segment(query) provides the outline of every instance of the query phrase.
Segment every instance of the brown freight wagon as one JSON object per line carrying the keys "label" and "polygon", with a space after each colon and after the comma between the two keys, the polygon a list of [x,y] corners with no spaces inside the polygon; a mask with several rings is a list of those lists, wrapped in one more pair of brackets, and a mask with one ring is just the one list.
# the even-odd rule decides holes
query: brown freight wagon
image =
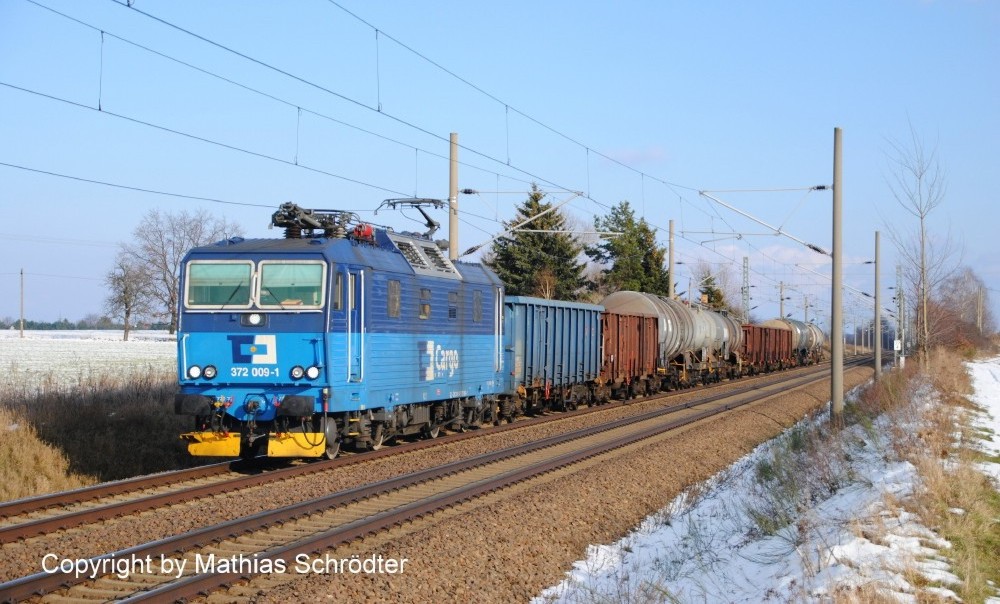
{"label": "brown freight wagon", "polygon": [[657,318],[652,316],[621,314],[605,311],[602,315],[602,368],[600,374],[599,387],[596,393],[598,401],[605,402],[609,397],[620,398],[628,398],[660,391],[660,377],[657,371],[658,345]]}
{"label": "brown freight wagon", "polygon": [[743,361],[744,365],[751,374],[776,370],[795,364],[792,345],[792,334],[791,330],[755,325],[743,325],[744,341],[744,350]]}

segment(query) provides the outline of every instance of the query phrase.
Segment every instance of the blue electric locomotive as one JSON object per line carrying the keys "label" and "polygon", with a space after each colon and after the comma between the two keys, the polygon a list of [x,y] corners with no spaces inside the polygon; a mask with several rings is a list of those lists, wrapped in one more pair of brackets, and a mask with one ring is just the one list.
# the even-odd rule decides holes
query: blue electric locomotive
{"label": "blue electric locomotive", "polygon": [[191,250],[182,262],[178,336],[179,391],[175,400],[175,412],[195,416],[195,430],[184,435],[190,454],[202,456],[334,457],[342,445],[375,450],[395,435],[420,434],[435,438],[442,426],[462,427],[496,419],[496,394],[503,389],[502,286],[495,274],[478,264],[454,263],[428,238],[373,228],[347,212],[304,210],[288,202],[273,215],[271,224],[286,229],[284,239],[248,240],[236,238]]}

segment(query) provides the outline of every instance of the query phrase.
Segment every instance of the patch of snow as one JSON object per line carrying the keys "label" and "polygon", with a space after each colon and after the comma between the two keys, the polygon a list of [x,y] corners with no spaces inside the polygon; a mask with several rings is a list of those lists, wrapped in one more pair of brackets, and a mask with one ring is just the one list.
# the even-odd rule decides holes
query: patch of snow
{"label": "patch of snow", "polygon": [[[989,360],[965,363],[974,382],[974,394],[969,398],[983,411],[975,414],[973,426],[978,429],[983,439],[979,444],[982,451],[995,459],[1000,459],[1000,356]],[[991,477],[995,485],[1000,489],[1000,463],[983,462],[978,465],[983,473]]]}
{"label": "patch of snow", "polygon": [[0,390],[38,390],[44,388],[62,388],[92,382],[99,382],[143,375],[168,375],[176,370],[176,341],[164,332],[132,332],[130,341],[122,341],[122,332],[113,330],[25,331],[25,338],[20,338],[18,332],[0,330]]}
{"label": "patch of snow", "polygon": [[[715,601],[738,602],[794,601],[830,597],[836,589],[874,585],[902,602],[917,602],[916,589],[905,577],[917,574],[938,587],[922,587],[922,592],[958,601],[957,594],[943,586],[960,583],[944,557],[951,545],[921,524],[918,518],[890,503],[911,494],[917,470],[908,462],[893,460],[885,436],[891,423],[920,421],[912,416],[880,417],[872,431],[853,426],[843,441],[848,444],[850,482],[808,509],[800,511],[793,522],[769,536],[759,534],[748,514],[760,493],[755,472],[778,441],[766,443],[707,482],[678,497],[669,506],[647,518],[636,531],[614,544],[589,546],[586,559],[577,562],[561,583],[549,588],[533,600],[533,604],[615,601]],[[975,420],[988,439],[984,445],[987,454],[1000,457],[1000,357],[986,361],[968,364],[976,393],[973,401],[985,411]],[[913,401],[916,409],[933,407],[936,396],[928,388],[921,388]],[[983,463],[984,468],[1000,482],[1000,464]],[[1000,598],[989,598],[990,604],[1000,604]]]}

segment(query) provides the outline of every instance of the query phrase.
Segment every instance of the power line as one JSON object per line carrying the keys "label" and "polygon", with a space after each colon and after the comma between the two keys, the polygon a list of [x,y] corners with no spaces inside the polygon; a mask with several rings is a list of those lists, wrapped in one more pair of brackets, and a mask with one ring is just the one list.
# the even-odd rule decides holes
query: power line
{"label": "power line", "polygon": [[[39,3],[34,0],[24,0],[30,3],[80,25],[124,43],[208,76],[297,110],[299,113],[304,112],[319,118],[354,130],[362,133],[439,159],[448,160],[448,156],[415,146],[345,121],[332,117],[317,110],[309,108],[207,69],[198,66],[119,35],[118,35]],[[460,161],[459,165],[515,180],[518,179],[472,164]]]}
{"label": "power line", "polygon": [[547,124],[522,111],[435,61],[360,17],[334,0],[326,0],[331,4],[384,37],[389,39],[408,51],[476,91],[502,106],[508,111],[513,111],[528,120],[578,146],[603,158],[646,178],[646,177],[666,185],[695,191],[695,188],[673,183],[641,171],[601,152],[594,149]]}
{"label": "power line", "polygon": [[[443,136],[437,135],[417,125],[382,111],[380,107],[373,107],[262,61],[141,10],[131,7],[137,13],[247,60],[341,99],[385,116],[418,131],[441,140],[445,140]],[[394,38],[381,32],[384,36],[438,68],[496,102],[503,104],[508,111],[512,109],[517,113],[586,150],[589,156],[591,152],[646,178],[662,183],[676,194],[682,204],[686,199],[674,189],[677,188],[692,190],[696,189],[673,183],[635,169],[614,158],[594,150],[577,140],[512,107],[498,98],[447,69]],[[168,128],[112,112],[102,111],[100,105],[96,110],[116,117],[204,142],[217,145],[266,159],[300,167],[336,178],[389,192],[396,195],[406,194],[376,185],[298,164],[297,159],[293,162],[251,151],[206,138]],[[122,41],[195,70],[212,76],[244,89],[296,108],[302,110],[298,105],[198,67],[113,34],[108,34]],[[479,156],[509,167],[535,179],[566,191],[571,189],[557,184],[509,163],[509,157],[506,164],[497,158],[468,147],[461,147]],[[420,151],[420,149],[308,109],[309,113],[358,130],[367,134]],[[31,0],[26,1],[74,21],[83,26],[99,31],[104,35],[104,30],[54,10]],[[11,85],[4,84],[13,88],[77,106],[95,110],[89,106]],[[337,4],[331,1],[335,5],[377,32],[379,30]],[[612,208],[588,194],[585,198],[605,209]],[[500,173],[469,165],[470,167],[492,173],[500,177]],[[428,155],[441,158],[445,156],[423,150]],[[728,224],[724,217],[713,207],[720,220]],[[762,255],[777,263],[757,248],[750,246]],[[728,260],[732,260],[713,249],[711,251]],[[662,233],[662,227],[651,225]],[[755,270],[754,272],[765,278],[768,278]],[[504,178],[513,178],[504,174]]]}
{"label": "power line", "polygon": [[[444,142],[448,139],[387,112],[381,111],[379,107],[373,107],[363,102],[333,90],[220,43],[130,5],[129,9],[150,19],[265,68],[357,106],[386,117]],[[424,56],[416,52],[389,35],[335,4],[350,15],[425,60],[483,94],[546,129],[591,152],[591,148],[527,114],[520,111],[460,77]],[[572,188],[562,186],[475,149],[459,145],[462,149],[503,165],[507,165],[528,176],[567,192],[574,192]],[[698,189],[678,184],[640,171],[600,152],[594,151],[594,153],[618,165],[670,187],[676,187],[694,191]],[[125,7],[125,5],[112,1],[116,6]],[[585,198],[596,201],[587,194]]]}
{"label": "power line", "polygon": [[302,164],[294,162],[196,135],[110,111],[106,109],[102,110],[82,103],[0,81],[0,85],[16,90],[67,104],[78,108],[85,109],[148,127],[241,153],[313,172],[355,184],[364,186],[407,198],[408,194],[356,179],[351,178]]}
{"label": "power line", "polygon": [[0,161],[0,165],[8,167],[36,173],[88,183],[146,193],[207,202],[250,207],[273,208],[273,204],[268,205],[229,201],[220,199],[163,191],[96,180],[44,170]]}

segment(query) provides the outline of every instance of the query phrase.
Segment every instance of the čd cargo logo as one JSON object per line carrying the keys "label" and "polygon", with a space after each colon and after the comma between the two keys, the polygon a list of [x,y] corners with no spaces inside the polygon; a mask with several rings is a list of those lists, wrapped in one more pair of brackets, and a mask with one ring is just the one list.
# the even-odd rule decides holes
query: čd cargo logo
{"label": "\u010dd cargo logo", "polygon": [[276,351],[276,335],[232,335],[227,337],[232,346],[233,364],[265,364],[270,365],[277,364]]}
{"label": "\u010dd cargo logo", "polygon": [[457,350],[446,350],[440,345],[435,345],[435,341],[419,341],[418,345],[419,357],[419,370],[423,381],[431,381],[440,377],[452,377],[459,366],[459,355]]}

